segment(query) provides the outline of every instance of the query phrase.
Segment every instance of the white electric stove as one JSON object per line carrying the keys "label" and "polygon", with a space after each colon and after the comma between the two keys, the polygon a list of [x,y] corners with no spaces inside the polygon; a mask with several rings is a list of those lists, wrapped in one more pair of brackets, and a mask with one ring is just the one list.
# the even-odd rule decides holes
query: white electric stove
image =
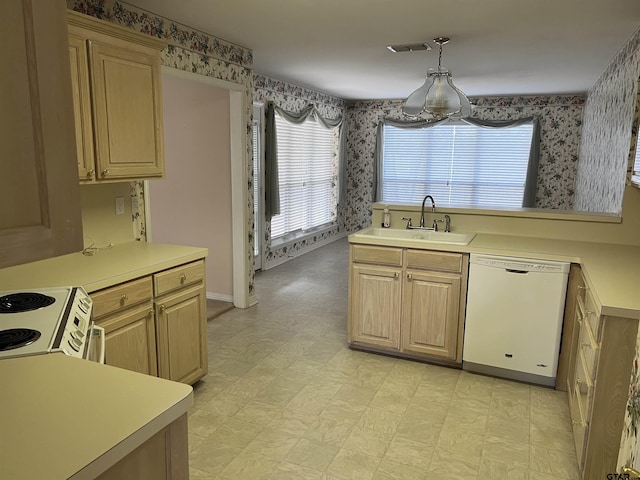
{"label": "white electric stove", "polygon": [[95,360],[104,363],[104,331],[94,325],[91,319],[92,301],[88,294],[80,287],[59,287],[34,289],[5,292],[0,292],[0,359],[58,352],[75,357]]}

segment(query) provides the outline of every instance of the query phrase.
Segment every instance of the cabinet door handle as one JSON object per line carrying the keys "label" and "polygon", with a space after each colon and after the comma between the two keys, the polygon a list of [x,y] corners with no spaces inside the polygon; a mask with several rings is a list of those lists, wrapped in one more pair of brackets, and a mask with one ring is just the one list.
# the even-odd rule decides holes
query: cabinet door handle
{"label": "cabinet door handle", "polygon": [[93,179],[95,174],[95,173],[96,172],[92,169],[88,171],[86,176],[88,177],[86,178]]}
{"label": "cabinet door handle", "polygon": [[185,274],[181,274],[179,278],[180,282],[181,283],[185,283],[186,279],[186,275]]}
{"label": "cabinet door handle", "polygon": [[166,308],[164,304],[160,304],[162,305],[159,305],[159,309],[160,313],[163,313],[166,309]]}
{"label": "cabinet door handle", "polygon": [[413,277],[412,278],[412,274],[407,274],[407,279],[408,281],[412,281]]}
{"label": "cabinet door handle", "polygon": [[124,306],[125,302],[129,299],[128,298],[127,294],[124,294],[121,298],[120,302],[122,306],[123,304]]}
{"label": "cabinet door handle", "polygon": [[640,477],[640,472],[632,468],[632,467],[625,466],[621,468],[621,472],[623,475],[627,475],[631,479],[639,479]]}
{"label": "cabinet door handle", "polygon": [[107,176],[108,176],[110,172],[108,171],[110,170],[106,169],[102,171],[102,176],[106,177]]}
{"label": "cabinet door handle", "polygon": [[151,308],[148,313],[148,315],[152,316],[154,312],[153,308],[152,310]]}

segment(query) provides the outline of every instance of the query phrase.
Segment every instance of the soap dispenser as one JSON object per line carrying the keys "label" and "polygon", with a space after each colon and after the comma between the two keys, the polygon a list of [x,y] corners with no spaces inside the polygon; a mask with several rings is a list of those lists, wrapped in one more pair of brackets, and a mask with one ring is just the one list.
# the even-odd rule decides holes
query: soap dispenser
{"label": "soap dispenser", "polygon": [[383,214],[382,227],[385,228],[390,228],[390,214],[389,209],[387,205],[386,204],[383,210]]}

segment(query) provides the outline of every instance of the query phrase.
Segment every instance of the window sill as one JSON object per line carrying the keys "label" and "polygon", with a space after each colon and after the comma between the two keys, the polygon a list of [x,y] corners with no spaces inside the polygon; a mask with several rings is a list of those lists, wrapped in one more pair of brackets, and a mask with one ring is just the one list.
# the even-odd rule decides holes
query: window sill
{"label": "window sill", "polygon": [[332,231],[337,228],[337,223],[332,223],[317,227],[311,230],[295,232],[272,239],[270,244],[271,250],[274,250],[285,247],[305,239]]}

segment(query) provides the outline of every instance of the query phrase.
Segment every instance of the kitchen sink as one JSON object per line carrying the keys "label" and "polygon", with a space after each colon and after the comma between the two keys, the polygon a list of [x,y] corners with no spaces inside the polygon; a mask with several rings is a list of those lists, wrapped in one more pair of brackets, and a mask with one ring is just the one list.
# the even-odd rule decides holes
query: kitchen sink
{"label": "kitchen sink", "polygon": [[475,238],[475,233],[465,232],[449,232],[413,229],[378,228],[372,227],[356,233],[351,236],[355,239],[369,239],[378,244],[392,244],[394,240],[405,241],[415,241],[418,243],[424,242],[429,243],[440,243],[460,245],[468,245]]}

